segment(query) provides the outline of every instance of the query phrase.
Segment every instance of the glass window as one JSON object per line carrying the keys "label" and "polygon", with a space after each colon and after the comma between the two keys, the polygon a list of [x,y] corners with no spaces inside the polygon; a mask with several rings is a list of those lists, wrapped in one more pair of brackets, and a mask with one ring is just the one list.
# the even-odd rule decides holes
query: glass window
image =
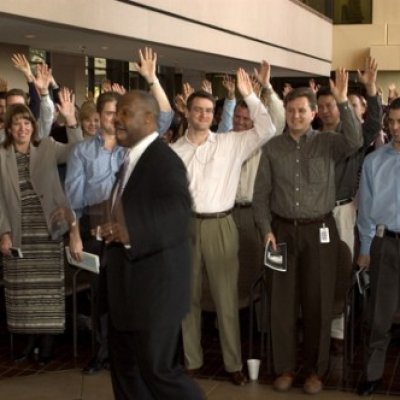
{"label": "glass window", "polygon": [[333,20],[334,24],[372,24],[372,0],[301,0],[302,3]]}

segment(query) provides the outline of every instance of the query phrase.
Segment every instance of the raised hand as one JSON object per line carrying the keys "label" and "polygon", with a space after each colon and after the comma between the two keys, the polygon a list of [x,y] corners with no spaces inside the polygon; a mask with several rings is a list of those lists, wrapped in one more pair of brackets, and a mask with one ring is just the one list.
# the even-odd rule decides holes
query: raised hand
{"label": "raised hand", "polygon": [[63,115],[66,120],[67,126],[72,126],[77,124],[75,112],[75,96],[69,88],[63,87],[59,92],[59,100],[60,104],[57,104],[58,111]]}
{"label": "raised hand", "polygon": [[262,89],[262,87],[260,83],[256,77],[255,76],[251,76],[251,81],[254,93],[259,97],[260,97]]}
{"label": "raised hand", "polygon": [[336,74],[335,80],[334,82],[331,78],[330,81],[330,88],[337,102],[338,103],[342,103],[347,101],[348,81],[348,73],[345,68],[339,68],[336,70]]}
{"label": "raised hand", "polygon": [[183,84],[182,88],[182,92],[183,98],[186,105],[187,100],[192,93],[194,93],[194,88],[187,82]]}
{"label": "raised hand", "polygon": [[313,92],[315,94],[318,92],[320,85],[319,86],[313,78],[312,77],[309,81],[309,87]]}
{"label": "raised hand", "polygon": [[365,64],[365,68],[363,72],[357,70],[358,75],[358,79],[365,87],[367,91],[368,95],[372,96],[376,95],[376,84],[378,65],[375,59],[371,57],[367,57]]}
{"label": "raised hand", "polygon": [[111,81],[106,78],[104,78],[101,84],[102,93],[109,92],[113,91],[112,90],[112,86]]}
{"label": "raised hand", "polygon": [[228,75],[224,75],[222,82],[223,87],[226,89],[226,97],[231,100],[235,98],[235,87],[236,83],[235,79]]}
{"label": "raised hand", "polygon": [[113,83],[111,87],[113,93],[114,92],[120,94],[121,96],[125,95],[127,91],[126,90],[124,86],[117,83]]}
{"label": "raised hand", "polygon": [[399,92],[398,94],[397,88],[395,84],[396,83],[390,83],[388,87],[388,101],[389,103],[396,98],[400,97],[399,96]]}
{"label": "raised hand", "polygon": [[12,61],[15,68],[22,72],[25,76],[28,82],[32,82],[34,79],[34,77],[32,73],[30,65],[24,54],[22,54],[16,53],[18,54],[13,54],[11,61]]}
{"label": "raised hand", "polygon": [[241,68],[239,68],[236,75],[237,87],[242,97],[244,98],[248,96],[252,93],[253,93],[253,88],[252,83],[249,76],[245,70]]}
{"label": "raised hand", "polygon": [[283,91],[282,92],[283,98],[285,98],[289,92],[290,93],[293,89],[293,88],[290,83],[284,83]]}
{"label": "raised hand", "polygon": [[203,79],[201,83],[201,90],[202,90],[210,94],[212,94],[212,85],[210,81],[206,79]]}
{"label": "raised hand", "polygon": [[260,64],[260,65],[259,69],[255,68],[254,69],[254,75],[257,80],[262,87],[268,87],[270,83],[270,79],[271,69],[270,65],[267,61],[263,60],[262,60]]}
{"label": "raised hand", "polygon": [[157,54],[153,50],[153,49],[149,47],[145,47],[144,50],[140,49],[139,52],[140,63],[134,62],[134,66],[141,76],[145,78],[148,83],[152,83],[157,79],[156,72],[157,58]]}
{"label": "raised hand", "polygon": [[48,68],[47,64],[42,63],[44,64],[38,64],[36,68],[36,75],[34,79],[35,84],[36,86],[39,90],[41,94],[47,94],[48,92],[48,88],[52,79],[52,76],[51,69]]}
{"label": "raised hand", "polygon": [[178,94],[175,98],[175,107],[178,112],[182,114],[185,114],[186,108],[186,102],[183,95],[182,94]]}

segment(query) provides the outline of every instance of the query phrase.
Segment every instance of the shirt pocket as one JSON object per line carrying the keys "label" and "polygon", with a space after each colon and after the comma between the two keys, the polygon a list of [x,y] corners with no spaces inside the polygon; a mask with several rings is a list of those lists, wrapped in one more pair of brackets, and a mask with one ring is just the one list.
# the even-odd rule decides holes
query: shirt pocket
{"label": "shirt pocket", "polygon": [[322,183],[327,180],[328,176],[327,165],[326,160],[322,157],[313,157],[315,158],[311,158],[307,159],[308,167],[307,166],[308,172],[308,180],[310,184],[315,184]]}

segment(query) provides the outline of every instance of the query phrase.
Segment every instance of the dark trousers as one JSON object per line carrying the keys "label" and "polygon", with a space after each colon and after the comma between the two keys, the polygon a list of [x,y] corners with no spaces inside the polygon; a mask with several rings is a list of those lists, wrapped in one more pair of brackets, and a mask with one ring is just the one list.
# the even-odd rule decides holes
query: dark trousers
{"label": "dark trousers", "polygon": [[96,322],[95,327],[96,339],[98,346],[96,356],[97,361],[102,362],[108,359],[108,323],[106,287],[106,262],[104,254],[104,243],[95,239],[90,233],[88,219],[84,216],[81,220],[81,225],[80,225],[83,242],[84,251],[94,254],[97,254],[100,258],[100,274],[91,274],[91,284],[93,289],[96,313]]}
{"label": "dark trousers", "polygon": [[179,362],[178,351],[178,343],[180,328],[180,323],[173,326],[140,331],[119,331],[114,328],[110,317],[109,330],[109,344],[112,382],[115,400],[151,400],[155,399],[164,400],[197,400],[204,399],[202,392],[195,382],[186,374]]}
{"label": "dark trousers", "polygon": [[330,238],[330,243],[320,243],[319,233],[322,223],[312,223],[305,225],[295,225],[277,218],[273,220],[273,231],[278,242],[286,242],[288,251],[288,272],[269,271],[269,278],[271,305],[271,332],[274,367],[277,374],[296,371],[297,337],[298,332],[297,321],[301,311],[303,331],[303,364],[307,373],[315,373],[322,375],[327,371],[329,359],[330,329],[333,311],[333,305],[336,277],[339,237],[333,217],[329,216],[325,221],[325,225],[329,228]]}
{"label": "dark trousers", "polygon": [[381,378],[383,374],[386,352],[391,339],[390,332],[394,316],[400,308],[400,240],[395,238],[387,237],[380,238],[376,237],[373,240],[370,251],[371,258],[370,277],[370,291],[369,323],[370,333],[368,339],[368,346],[366,372],[366,376],[367,380],[376,380]]}

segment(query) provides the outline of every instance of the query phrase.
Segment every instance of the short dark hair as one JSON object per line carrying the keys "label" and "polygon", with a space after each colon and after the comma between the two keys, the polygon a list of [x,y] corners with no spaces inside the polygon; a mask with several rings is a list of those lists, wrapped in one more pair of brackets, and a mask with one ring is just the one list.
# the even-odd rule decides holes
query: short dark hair
{"label": "short dark hair", "polygon": [[3,91],[0,91],[0,99],[4,99],[5,101],[6,97],[7,92]]}
{"label": "short dark hair", "polygon": [[120,96],[120,99],[117,105],[117,109],[123,104],[127,101],[137,99],[141,101],[145,111],[150,113],[154,116],[156,124],[159,117],[160,111],[160,107],[155,97],[151,93],[141,90],[134,90],[129,92],[123,96]]}
{"label": "short dark hair", "polygon": [[8,98],[12,96],[19,96],[23,97],[24,101],[27,106],[28,102],[28,98],[26,93],[21,89],[17,88],[13,88],[6,92],[5,98],[7,103]]}
{"label": "short dark hair", "polygon": [[3,144],[6,149],[13,144],[13,138],[9,131],[12,125],[14,117],[18,116],[31,122],[33,128],[33,132],[31,138],[31,143],[35,146],[39,145],[37,124],[35,119],[31,111],[26,105],[22,104],[13,104],[8,107],[4,119],[4,128],[6,136]]}
{"label": "short dark hair", "polygon": [[317,101],[320,96],[334,96],[329,86],[323,86],[319,88],[316,95]]}
{"label": "short dark hair", "polygon": [[190,110],[193,102],[195,98],[202,98],[210,100],[213,104],[213,109],[215,109],[215,105],[216,103],[215,99],[213,95],[205,91],[201,90],[200,90],[192,93],[187,100],[187,109]]}
{"label": "short dark hair", "polygon": [[241,99],[237,101],[235,106],[235,110],[240,107],[241,108],[249,109],[248,108],[248,106],[246,102],[242,99]]}
{"label": "short dark hair", "polygon": [[121,96],[118,94],[114,92],[105,92],[100,95],[97,100],[96,104],[96,108],[98,113],[99,113],[100,115],[104,108],[106,103],[113,102],[117,103],[119,99]]}
{"label": "short dark hair", "polygon": [[393,109],[394,110],[400,109],[400,97],[395,98],[388,106],[387,111],[388,112]]}
{"label": "short dark hair", "polygon": [[285,109],[288,103],[298,98],[303,97],[307,98],[311,110],[315,111],[317,108],[317,103],[315,93],[308,87],[300,87],[294,89],[287,94],[284,100]]}

